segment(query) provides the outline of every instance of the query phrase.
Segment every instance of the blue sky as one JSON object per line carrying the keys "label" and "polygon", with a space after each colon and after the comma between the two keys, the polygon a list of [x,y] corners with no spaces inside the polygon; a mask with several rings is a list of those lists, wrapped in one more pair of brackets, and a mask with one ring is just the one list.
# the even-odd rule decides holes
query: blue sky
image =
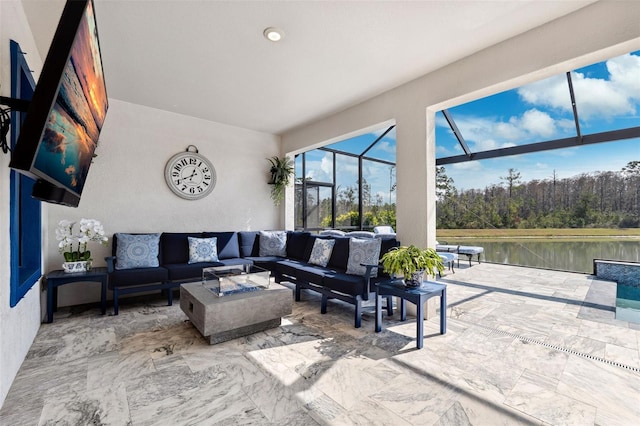
{"label": "blue sky", "polygon": [[[576,132],[566,77],[565,73],[449,109],[472,152],[480,151],[575,136]],[[509,167],[520,171],[522,181],[551,178],[555,170],[556,177],[563,178],[596,171],[618,171],[630,161],[640,160],[640,140],[636,139],[538,153],[447,165],[445,170],[458,189],[484,188],[502,182],[500,176],[507,176]],[[570,72],[571,73],[582,135],[617,129],[640,126],[640,50]],[[463,153],[442,114],[436,114],[436,137],[437,157],[442,158]],[[364,164],[364,173],[374,192],[380,194],[388,202],[390,181],[394,174],[387,165]],[[331,155],[318,150],[307,153],[307,176],[319,181],[329,182],[332,170]],[[334,148],[359,153],[368,147],[385,129],[375,133],[370,133],[330,145]],[[395,131],[391,131],[367,155],[371,157],[395,161]],[[338,168],[338,184],[343,186],[357,177],[357,162],[351,161]],[[390,200],[395,203],[395,192]],[[301,175],[298,167],[296,176]]]}
{"label": "blue sky", "polygon": [[[566,75],[563,74],[449,109],[472,152],[569,137],[576,134]],[[447,175],[454,179],[454,185],[459,189],[483,188],[490,185],[501,183],[500,176],[506,176],[508,168],[515,168],[520,172],[523,181],[550,178],[554,172],[561,178],[574,176],[578,174],[599,171],[618,171],[630,161],[640,160],[640,140],[635,139],[496,159],[461,163],[446,166]],[[582,135],[636,126],[640,126],[640,51],[624,55],[596,64],[575,70],[571,72]],[[462,150],[440,112],[437,116],[436,141],[438,158],[462,154]]]}

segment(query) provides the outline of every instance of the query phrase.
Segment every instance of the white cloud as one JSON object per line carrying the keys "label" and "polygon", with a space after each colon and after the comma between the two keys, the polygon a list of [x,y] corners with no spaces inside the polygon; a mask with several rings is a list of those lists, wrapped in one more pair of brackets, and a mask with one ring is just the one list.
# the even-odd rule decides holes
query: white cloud
{"label": "white cloud", "polygon": [[456,122],[463,136],[468,143],[472,151],[484,151],[502,148],[550,139],[560,134],[574,129],[573,122],[565,119],[556,120],[547,113],[536,109],[531,109],[518,116],[512,116],[506,121],[499,121],[491,116],[485,118],[464,116],[456,117]]}
{"label": "white cloud", "polygon": [[[609,79],[595,78],[576,71],[571,74],[579,117],[585,120],[592,118],[609,119],[622,115],[632,115],[636,113],[637,104],[640,99],[640,56],[628,54],[606,61],[606,66],[609,73]],[[559,75],[521,87],[518,92],[524,101],[532,105],[540,107],[547,107],[568,112],[572,110],[566,75]]]}
{"label": "white cloud", "polygon": [[588,78],[584,74],[574,73],[572,75],[579,117],[588,120],[593,117],[600,119],[610,119],[616,116],[634,114],[635,108],[629,95],[623,92],[620,87],[616,86],[613,82],[600,79]]}
{"label": "white cloud", "polygon": [[559,75],[526,85],[518,89],[517,92],[524,101],[532,105],[548,107],[561,110],[568,111],[572,110],[566,77],[563,73]]}
{"label": "white cloud", "polygon": [[532,135],[538,135],[545,138],[551,138],[556,132],[555,120],[552,118],[545,112],[540,111],[536,109],[531,109],[524,113],[521,119],[520,125],[526,132]]}
{"label": "white cloud", "polygon": [[332,176],[333,172],[333,157],[331,153],[326,153],[323,157],[321,161],[320,167],[323,173],[327,175],[328,176]]}
{"label": "white cloud", "polygon": [[376,150],[378,150],[395,155],[396,151],[395,141],[391,141],[384,137],[381,141],[376,144]]}
{"label": "white cloud", "polygon": [[628,95],[631,100],[640,101],[640,56],[628,54],[613,59],[607,62],[607,68],[611,76],[611,83],[617,88]]}
{"label": "white cloud", "polygon": [[494,132],[496,136],[506,139],[511,140],[515,140],[520,139],[524,137],[524,132],[514,123],[513,119],[508,122],[499,122],[495,124]]}

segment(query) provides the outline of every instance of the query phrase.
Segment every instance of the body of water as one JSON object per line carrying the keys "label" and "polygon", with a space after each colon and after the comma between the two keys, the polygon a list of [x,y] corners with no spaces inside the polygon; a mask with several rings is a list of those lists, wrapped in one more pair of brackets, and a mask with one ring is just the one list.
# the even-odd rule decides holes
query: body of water
{"label": "body of water", "polygon": [[593,273],[593,259],[601,259],[640,262],[640,239],[593,239],[568,240],[558,239],[544,239],[506,240],[470,239],[448,240],[446,243],[473,246],[480,246],[485,249],[481,259],[489,262],[586,273]]}

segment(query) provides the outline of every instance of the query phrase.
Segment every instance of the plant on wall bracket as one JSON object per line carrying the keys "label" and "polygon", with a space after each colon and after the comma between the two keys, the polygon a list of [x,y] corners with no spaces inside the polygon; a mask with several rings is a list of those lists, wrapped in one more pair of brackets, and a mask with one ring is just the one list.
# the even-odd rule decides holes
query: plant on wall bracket
{"label": "plant on wall bracket", "polygon": [[271,163],[270,172],[271,177],[269,184],[273,185],[271,191],[271,197],[277,207],[284,198],[285,189],[289,184],[294,171],[293,161],[287,156],[282,158],[275,156],[267,160]]}

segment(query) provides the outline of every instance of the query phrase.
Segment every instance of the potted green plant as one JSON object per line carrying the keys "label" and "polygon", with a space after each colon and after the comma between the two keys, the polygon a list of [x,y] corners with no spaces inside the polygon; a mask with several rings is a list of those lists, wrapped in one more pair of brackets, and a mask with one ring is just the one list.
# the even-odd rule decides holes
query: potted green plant
{"label": "potted green plant", "polygon": [[271,192],[271,197],[275,205],[278,206],[284,197],[285,189],[289,184],[294,171],[293,161],[287,156],[281,158],[277,156],[267,159],[271,164],[270,171],[271,177],[269,184],[273,185]]}
{"label": "potted green plant", "polygon": [[404,276],[405,285],[413,287],[419,287],[422,283],[424,274],[435,277],[437,273],[443,272],[445,268],[441,258],[434,249],[423,249],[412,245],[393,248],[382,256],[381,261],[385,272],[393,276]]}

